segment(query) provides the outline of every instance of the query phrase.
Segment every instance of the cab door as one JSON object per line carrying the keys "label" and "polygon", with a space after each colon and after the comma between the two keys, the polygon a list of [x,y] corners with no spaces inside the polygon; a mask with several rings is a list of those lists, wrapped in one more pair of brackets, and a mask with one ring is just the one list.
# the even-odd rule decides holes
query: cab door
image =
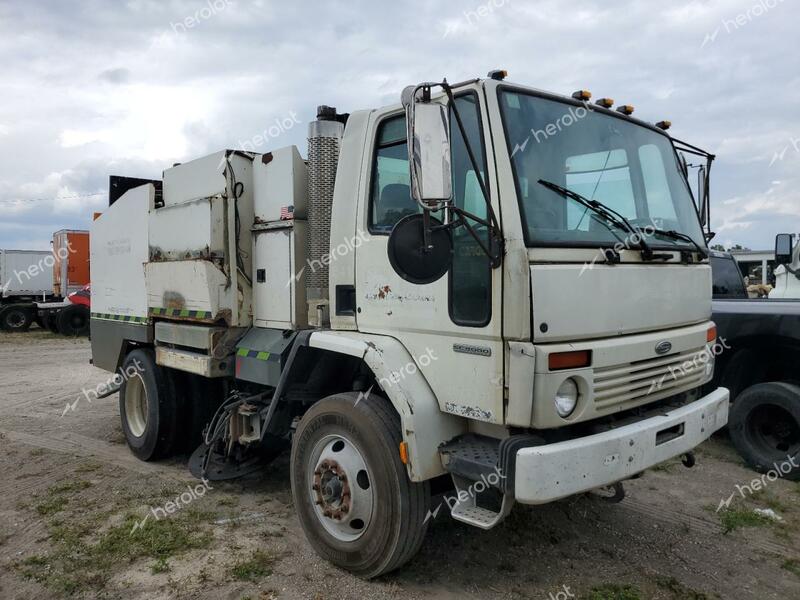
{"label": "cab door", "polygon": [[[359,233],[365,241],[356,249],[356,320],[359,331],[392,336],[400,340],[415,360],[413,364],[395,366],[397,381],[420,371],[436,394],[441,411],[493,423],[503,423],[503,354],[501,302],[502,269],[491,269],[489,260],[463,226],[453,231],[454,259],[448,273],[431,284],[415,284],[404,280],[392,269],[387,254],[387,241],[393,226],[399,219],[422,210],[411,197],[404,112],[395,110],[373,113],[370,146],[365,154],[364,172],[369,174],[362,183],[359,196]],[[476,88],[457,95],[455,101],[479,167],[478,173],[472,166],[463,137],[451,114],[451,154],[453,165],[453,190],[455,204],[482,218],[486,218],[486,208],[477,177],[484,178],[496,213],[498,204],[491,151],[485,144],[490,139],[485,111]],[[474,223],[475,228],[488,247],[488,231]],[[382,382],[384,386],[397,383]]]}

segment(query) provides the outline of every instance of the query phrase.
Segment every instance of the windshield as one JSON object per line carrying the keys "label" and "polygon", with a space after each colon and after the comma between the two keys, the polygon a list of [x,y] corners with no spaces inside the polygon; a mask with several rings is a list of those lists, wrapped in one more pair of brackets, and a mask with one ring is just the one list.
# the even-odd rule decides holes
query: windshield
{"label": "windshield", "polygon": [[538,182],[542,180],[558,184],[591,200],[598,200],[626,218],[644,233],[648,243],[653,247],[672,248],[693,248],[688,242],[652,233],[654,229],[678,231],[705,245],[697,214],[686,180],[681,172],[671,141],[666,136],[642,126],[604,113],[589,104],[573,104],[502,88],[499,93],[507,141],[511,155],[527,246],[596,246],[617,243],[628,234],[612,226],[585,206]]}

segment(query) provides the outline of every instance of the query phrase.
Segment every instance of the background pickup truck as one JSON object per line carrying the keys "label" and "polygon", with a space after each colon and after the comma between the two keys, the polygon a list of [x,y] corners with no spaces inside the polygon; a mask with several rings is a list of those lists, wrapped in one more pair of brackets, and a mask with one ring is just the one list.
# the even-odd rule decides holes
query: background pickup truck
{"label": "background pickup truck", "polygon": [[723,349],[717,359],[715,376],[709,387],[725,386],[730,390],[732,404],[729,419],[729,431],[735,447],[749,465],[760,473],[768,473],[773,470],[789,479],[800,481],[800,300],[749,299],[741,274],[733,257],[723,252],[710,252],[713,275],[713,317]]}

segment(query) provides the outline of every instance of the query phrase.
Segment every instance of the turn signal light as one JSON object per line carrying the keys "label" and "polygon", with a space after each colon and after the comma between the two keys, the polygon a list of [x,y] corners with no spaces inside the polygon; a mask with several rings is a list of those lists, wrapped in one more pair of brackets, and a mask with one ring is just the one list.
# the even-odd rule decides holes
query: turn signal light
{"label": "turn signal light", "polygon": [[596,101],[596,105],[598,105],[604,108],[609,109],[614,105],[614,100],[610,98],[601,98]]}
{"label": "turn signal light", "polygon": [[409,461],[408,450],[408,443],[404,441],[399,444],[399,453],[401,461],[404,465],[407,465]]}
{"label": "turn signal light", "polygon": [[713,325],[708,329],[707,334],[707,341],[708,343],[712,343],[716,341],[717,337],[717,330],[716,325]]}
{"label": "turn signal light", "polygon": [[591,351],[586,350],[574,351],[553,353],[549,355],[548,362],[548,366],[551,371],[576,368],[587,367],[591,364]]}
{"label": "turn signal light", "polygon": [[592,95],[588,90],[579,90],[572,93],[572,98],[582,101],[587,101],[591,99]]}
{"label": "turn signal light", "polygon": [[631,105],[622,105],[616,108],[617,112],[619,112],[627,116],[633,114],[635,108]]}

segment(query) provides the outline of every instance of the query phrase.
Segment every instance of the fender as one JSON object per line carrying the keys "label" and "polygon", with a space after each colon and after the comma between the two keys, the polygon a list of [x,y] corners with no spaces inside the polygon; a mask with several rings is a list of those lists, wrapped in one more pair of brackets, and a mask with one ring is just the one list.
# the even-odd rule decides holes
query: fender
{"label": "fender", "polygon": [[380,388],[393,405],[401,418],[403,440],[408,444],[409,460],[407,465],[409,477],[412,481],[424,481],[445,473],[438,450],[440,444],[468,431],[466,419],[441,412],[435,394],[418,368],[405,369],[402,377],[396,377],[399,369],[407,365],[416,365],[412,356],[401,342],[392,337],[339,331],[312,332],[307,344],[311,347],[362,358],[373,373]]}

